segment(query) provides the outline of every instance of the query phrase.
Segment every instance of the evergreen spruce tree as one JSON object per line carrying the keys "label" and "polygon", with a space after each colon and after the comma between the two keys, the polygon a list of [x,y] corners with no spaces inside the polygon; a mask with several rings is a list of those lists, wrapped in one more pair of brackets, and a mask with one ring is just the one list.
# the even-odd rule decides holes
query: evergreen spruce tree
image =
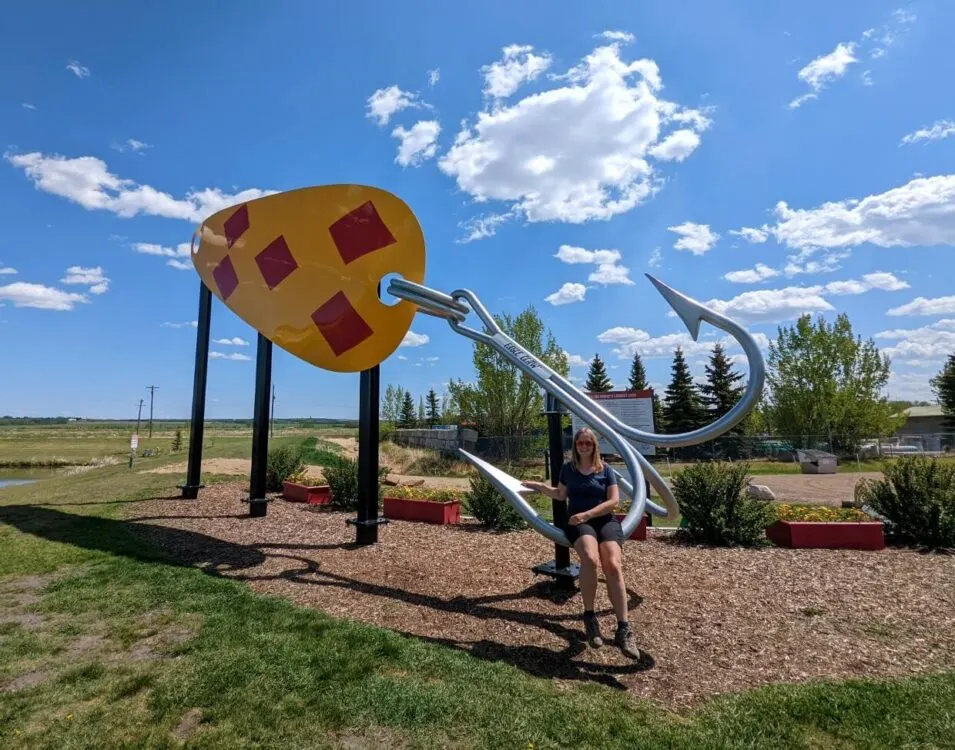
{"label": "evergreen spruce tree", "polygon": [[694,383],[683,354],[682,348],[678,347],[675,352],[671,370],[672,378],[664,399],[663,415],[668,435],[695,430],[707,421],[697,388]]}
{"label": "evergreen spruce tree", "polygon": [[648,386],[645,369],[639,354],[635,352],[633,358],[629,378],[629,388],[632,390],[646,390]]}
{"label": "evergreen spruce tree", "polygon": [[417,424],[419,427],[424,425],[426,421],[426,415],[424,397],[419,394],[419,399],[417,413]]}
{"label": "evergreen spruce tree", "polygon": [[585,387],[588,392],[606,392],[612,390],[612,384],[607,374],[605,366],[597,353],[591,363]]}
{"label": "evergreen spruce tree", "polygon": [[440,419],[440,406],[437,395],[433,388],[430,388],[427,395],[426,412],[426,416],[429,427],[433,427]]}
{"label": "evergreen spruce tree", "polygon": [[945,418],[944,426],[947,430],[955,431],[955,355],[949,355],[943,368],[931,381],[931,386],[938,400]]}
{"label": "evergreen spruce tree", "polygon": [[405,391],[402,402],[401,410],[399,416],[398,426],[402,428],[410,428],[414,426],[415,419],[414,404],[410,391]]}
{"label": "evergreen spruce tree", "polygon": [[[709,420],[713,421],[727,413],[738,401],[744,389],[738,382],[743,378],[742,374],[733,371],[730,359],[726,356],[721,344],[716,344],[712,352],[709,363],[705,367],[707,382],[700,387],[701,397],[702,402],[708,413]],[[740,432],[743,427],[738,424],[731,432]]]}
{"label": "evergreen spruce tree", "polygon": [[658,433],[665,434],[666,430],[665,428],[666,424],[660,399],[655,391],[652,398],[653,410],[653,420],[654,426],[653,431]]}

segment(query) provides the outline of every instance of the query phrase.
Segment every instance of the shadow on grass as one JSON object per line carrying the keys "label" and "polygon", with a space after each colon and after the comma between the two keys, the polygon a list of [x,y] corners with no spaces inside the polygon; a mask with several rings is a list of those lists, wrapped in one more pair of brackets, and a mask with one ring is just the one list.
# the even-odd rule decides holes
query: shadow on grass
{"label": "shadow on grass", "polygon": [[[521,591],[475,597],[455,597],[447,599],[362,580],[322,570],[320,562],[293,554],[282,554],[272,549],[314,551],[333,549],[362,549],[353,542],[322,545],[237,544],[196,532],[157,525],[79,515],[41,506],[12,505],[0,507],[0,521],[22,532],[52,541],[144,561],[199,568],[207,573],[245,581],[286,580],[301,585],[342,589],[446,613],[462,614],[481,620],[500,620],[546,631],[567,644],[559,651],[536,645],[516,645],[485,639],[475,641],[438,636],[422,636],[404,631],[405,636],[461,650],[475,657],[496,662],[505,662],[538,677],[599,683],[620,690],[627,689],[616,677],[654,667],[653,657],[645,653],[637,660],[624,665],[599,664],[574,659],[587,651],[579,613],[542,613],[499,606],[510,601],[538,598],[564,604],[576,593],[560,591],[551,581],[541,581]],[[275,575],[255,575],[255,569],[265,564],[268,557],[287,559],[292,565]],[[632,609],[643,602],[640,596],[628,590],[628,607]]]}

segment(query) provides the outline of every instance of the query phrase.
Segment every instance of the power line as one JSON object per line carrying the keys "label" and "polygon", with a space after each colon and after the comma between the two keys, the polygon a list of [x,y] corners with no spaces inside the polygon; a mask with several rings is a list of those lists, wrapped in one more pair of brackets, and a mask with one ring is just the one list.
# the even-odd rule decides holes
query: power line
{"label": "power line", "polygon": [[150,405],[149,428],[149,437],[152,438],[153,424],[153,402],[154,392],[159,386],[151,385],[147,386],[147,390],[150,390]]}

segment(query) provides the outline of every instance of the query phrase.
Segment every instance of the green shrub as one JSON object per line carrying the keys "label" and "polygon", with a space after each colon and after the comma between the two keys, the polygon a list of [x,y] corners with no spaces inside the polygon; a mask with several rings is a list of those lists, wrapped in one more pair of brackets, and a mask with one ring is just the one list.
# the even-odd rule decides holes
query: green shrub
{"label": "green shrub", "polygon": [[[330,505],[334,508],[341,510],[357,510],[358,504],[358,461],[342,456],[336,456],[323,467],[323,474],[332,496]],[[387,476],[388,471],[387,467],[379,467],[378,504],[380,509],[383,493],[383,489],[380,480]]]}
{"label": "green shrub", "polygon": [[527,524],[517,511],[504,499],[493,485],[481,475],[470,477],[470,490],[462,497],[462,504],[467,510],[472,515],[486,527],[494,530],[507,531],[526,528]]}
{"label": "green shrub", "polygon": [[302,459],[309,464],[318,465],[323,467],[332,462],[338,457],[340,448],[333,443],[324,440],[320,441],[314,437],[308,437],[302,443]]}
{"label": "green shrub", "polygon": [[747,496],[745,489],[749,464],[706,462],[690,466],[676,473],[672,480],[674,494],[686,525],[678,533],[694,542],[719,546],[760,546],[767,543],[764,530],[776,517],[770,502]]}
{"label": "green shrub", "polygon": [[301,475],[305,468],[301,446],[282,445],[271,449],[268,454],[266,474],[266,491],[271,492],[278,492],[282,490],[283,482],[287,480],[294,475]]}
{"label": "green shrub", "polygon": [[902,457],[883,466],[884,478],[880,480],[862,479],[856,485],[855,500],[857,505],[867,505],[885,519],[887,535],[899,541],[908,542],[934,549],[955,547],[955,465],[941,462],[934,458],[916,457]]}

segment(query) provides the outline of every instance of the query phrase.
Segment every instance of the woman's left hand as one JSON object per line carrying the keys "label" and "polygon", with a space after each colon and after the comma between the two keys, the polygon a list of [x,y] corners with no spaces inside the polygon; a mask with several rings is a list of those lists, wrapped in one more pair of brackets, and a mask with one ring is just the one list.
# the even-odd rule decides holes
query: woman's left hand
{"label": "woman's left hand", "polygon": [[589,518],[586,513],[580,513],[572,515],[568,520],[568,523],[575,526],[585,523],[589,520]]}

